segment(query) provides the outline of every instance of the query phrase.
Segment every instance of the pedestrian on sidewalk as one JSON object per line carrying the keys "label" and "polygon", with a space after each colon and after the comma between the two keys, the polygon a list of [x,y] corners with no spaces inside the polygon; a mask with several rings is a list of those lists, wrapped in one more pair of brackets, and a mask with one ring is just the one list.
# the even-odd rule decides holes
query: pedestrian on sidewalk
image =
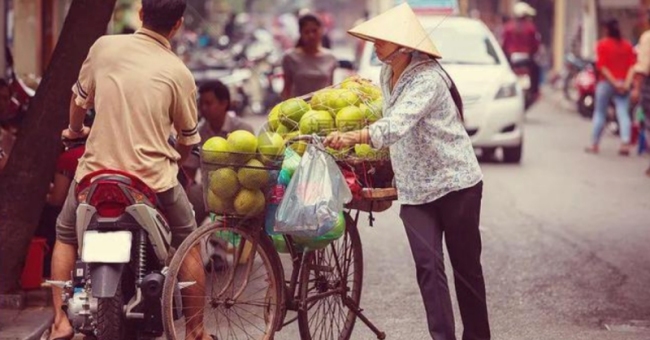
{"label": "pedestrian on sidewalk", "polygon": [[622,143],[618,154],[626,156],[630,154],[631,144],[630,91],[634,74],[633,67],[636,61],[634,49],[631,43],[622,37],[621,31],[617,20],[613,19],[604,23],[606,37],[597,42],[597,60],[596,65],[599,75],[599,79],[596,89],[593,121],[592,144],[585,150],[589,153],[598,153],[600,141],[606,122],[608,109],[612,100],[614,101],[619,127],[619,132]]}
{"label": "pedestrian on sidewalk", "polygon": [[333,83],[334,72],[338,65],[337,59],[330,50],[322,46],[323,33],[323,25],[320,19],[314,14],[305,14],[300,17],[299,22],[300,37],[295,48],[288,51],[284,56],[282,60],[282,65],[284,76],[284,89],[282,93],[283,100],[307,94],[332,85]]}
{"label": "pedestrian on sidewalk", "polygon": [[[645,120],[644,124],[646,128],[648,127],[650,114],[650,33],[649,29],[640,36],[637,51],[637,62],[633,69],[635,73],[634,84],[631,94],[631,98],[634,103],[639,103],[645,116]],[[650,168],[649,166],[645,173],[650,178]],[[647,15],[650,22],[650,10]]]}
{"label": "pedestrian on sidewalk", "polygon": [[[436,340],[456,340],[452,305],[445,270],[443,251],[443,235],[454,271],[456,293],[464,329],[463,340],[488,340],[490,335],[484,278],[480,259],[482,244],[479,228],[483,176],[469,137],[463,126],[463,109],[460,95],[453,81],[437,61],[441,56],[409,5],[404,3],[352,29],[349,33],[359,38],[374,42],[377,56],[384,64],[381,73],[381,86],[385,98],[384,117],[363,130],[344,133],[334,132],[327,137],[325,144],[338,149],[361,143],[370,144],[375,148],[390,148],[391,161],[394,169],[399,201],[402,205],[400,213],[416,265],[417,278],[426,310],[430,336]],[[408,30],[394,29],[395,22],[404,23]]]}

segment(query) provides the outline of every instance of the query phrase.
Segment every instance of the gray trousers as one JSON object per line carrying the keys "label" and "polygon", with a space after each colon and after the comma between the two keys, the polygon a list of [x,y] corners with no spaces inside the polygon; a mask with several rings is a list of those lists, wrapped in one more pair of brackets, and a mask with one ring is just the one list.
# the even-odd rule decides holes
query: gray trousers
{"label": "gray trousers", "polygon": [[416,265],[417,279],[424,302],[430,335],[435,340],[456,340],[453,311],[446,277],[442,242],[444,237],[453,269],[457,297],[464,328],[462,340],[488,340],[490,336],[485,287],[480,258],[482,247],[479,226],[482,192],[482,182],[473,187],[451,193],[431,203],[420,205],[403,205],[399,214],[403,221]]}

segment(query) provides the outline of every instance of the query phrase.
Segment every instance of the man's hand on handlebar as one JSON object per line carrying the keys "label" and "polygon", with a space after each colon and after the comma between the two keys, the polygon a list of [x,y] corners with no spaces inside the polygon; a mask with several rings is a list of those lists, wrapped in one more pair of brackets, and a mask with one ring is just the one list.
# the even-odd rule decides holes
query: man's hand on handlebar
{"label": "man's hand on handlebar", "polygon": [[90,127],[83,126],[83,128],[79,131],[73,131],[68,128],[64,130],[63,131],[61,135],[62,140],[72,140],[85,139],[88,135],[90,131]]}

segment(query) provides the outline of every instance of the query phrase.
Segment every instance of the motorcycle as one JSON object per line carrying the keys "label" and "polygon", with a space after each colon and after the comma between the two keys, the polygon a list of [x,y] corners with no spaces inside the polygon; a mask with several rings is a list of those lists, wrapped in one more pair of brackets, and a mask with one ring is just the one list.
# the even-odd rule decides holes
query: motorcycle
{"label": "motorcycle", "polygon": [[[75,332],[101,340],[126,339],[152,339],[163,335],[161,296],[166,274],[166,263],[171,257],[171,231],[165,217],[160,211],[156,194],[145,184],[133,175],[118,170],[101,170],[90,174],[80,181],[75,191],[79,204],[76,212],[77,220],[78,257],[70,281],[45,281],[49,285],[62,288],[63,308]],[[181,317],[181,302],[180,289],[193,283],[180,283],[173,300],[177,302],[173,315],[177,319]],[[85,140],[64,140],[65,148],[83,145]],[[179,183],[187,183],[187,178],[183,172],[179,172]],[[169,143],[174,146],[175,140],[170,137]]]}
{"label": "motorcycle", "polygon": [[566,72],[563,79],[562,89],[565,98],[573,103],[579,99],[579,95],[576,90],[575,85],[576,79],[578,75],[586,69],[592,66],[592,63],[589,61],[581,58],[573,53],[570,53],[565,56],[565,66]]}
{"label": "motorcycle", "polygon": [[[595,101],[596,87],[598,82],[596,66],[594,62],[589,62],[576,76],[573,85],[579,95],[576,103],[578,112],[582,117],[590,119],[593,117],[595,109]],[[616,113],[616,109],[613,100],[609,104],[606,117],[607,128],[613,135],[618,135],[619,131],[618,119]],[[631,107],[630,115],[632,115],[633,107]]]}
{"label": "motorcycle", "polygon": [[574,84],[572,84],[578,91],[577,109],[580,115],[586,118],[591,118],[593,115],[595,103],[595,97],[597,78],[595,67],[592,62],[578,73],[575,78]]}
{"label": "motorcycle", "polygon": [[514,72],[517,76],[519,84],[522,89],[524,94],[525,104],[525,110],[527,110],[534,104],[537,99],[537,94],[532,92],[531,68],[530,70],[531,56],[527,53],[513,53],[510,57],[510,61],[512,68]]}

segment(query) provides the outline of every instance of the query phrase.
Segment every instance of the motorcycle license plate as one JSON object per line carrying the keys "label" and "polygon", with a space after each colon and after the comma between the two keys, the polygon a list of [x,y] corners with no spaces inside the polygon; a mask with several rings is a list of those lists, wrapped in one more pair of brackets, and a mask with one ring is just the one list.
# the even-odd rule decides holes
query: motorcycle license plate
{"label": "motorcycle license plate", "polygon": [[84,263],[128,263],[130,260],[132,241],[132,233],[128,231],[105,232],[93,231],[86,231],[83,236],[82,252],[81,256]]}

